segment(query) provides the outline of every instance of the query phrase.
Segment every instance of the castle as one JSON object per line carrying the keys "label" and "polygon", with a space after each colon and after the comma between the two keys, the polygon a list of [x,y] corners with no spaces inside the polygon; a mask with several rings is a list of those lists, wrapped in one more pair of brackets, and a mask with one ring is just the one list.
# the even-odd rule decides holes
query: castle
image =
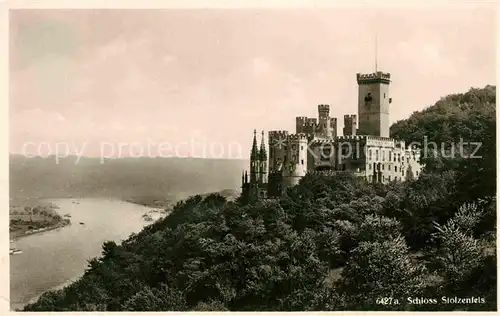
{"label": "castle", "polygon": [[287,131],[269,131],[268,138],[269,158],[266,150],[263,131],[259,150],[255,130],[250,160],[250,177],[246,171],[242,176],[242,197],[246,199],[255,199],[280,196],[286,187],[298,184],[299,180],[308,173],[331,175],[341,172],[350,172],[371,182],[387,183],[391,181],[404,181],[418,176],[421,171],[420,152],[415,146],[406,147],[404,141],[396,140],[389,137],[389,107],[393,100],[389,96],[390,74],[378,71],[370,74],[357,74],[358,92],[358,115],[344,115],[344,123],[343,136],[337,136],[337,119],[329,116],[330,106],[325,104],[318,105],[318,118],[296,117],[296,130],[293,135]]}

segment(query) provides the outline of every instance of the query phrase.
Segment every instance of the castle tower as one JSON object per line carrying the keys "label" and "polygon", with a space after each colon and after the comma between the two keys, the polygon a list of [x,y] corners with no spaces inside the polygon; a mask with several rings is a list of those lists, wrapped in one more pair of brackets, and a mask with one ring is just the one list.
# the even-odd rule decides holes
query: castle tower
{"label": "castle tower", "polygon": [[391,74],[379,71],[369,74],[357,74],[358,92],[358,104],[359,126],[359,134],[364,135],[369,135],[385,137],[389,137],[389,105],[392,101],[389,95],[390,75]]}
{"label": "castle tower", "polygon": [[318,116],[319,118],[318,123],[319,131],[318,131],[322,136],[326,137],[330,137],[331,133],[330,121],[329,116],[329,105],[325,104],[321,104],[319,105],[318,106]]}
{"label": "castle tower", "polygon": [[284,163],[286,162],[287,156],[286,158],[288,131],[269,131],[268,135],[269,157],[268,182],[268,196],[273,197],[277,197],[282,195],[283,189],[283,179]]}
{"label": "castle tower", "polygon": [[262,183],[267,183],[267,154],[265,146],[264,137],[264,131],[262,131],[262,136],[260,149],[259,156],[259,162],[260,174],[259,172],[260,177],[259,182]]}
{"label": "castle tower", "polygon": [[308,138],[307,134],[293,134],[288,136],[288,144],[285,157],[289,157],[285,162],[283,172],[284,186],[290,186],[298,184],[301,178],[306,175],[307,171],[308,142]]}
{"label": "castle tower", "polygon": [[330,118],[331,133],[331,137],[334,138],[338,137],[337,136],[337,118]]}
{"label": "castle tower", "polygon": [[343,135],[346,136],[353,136],[357,134],[356,132],[357,128],[357,119],[356,115],[344,115],[344,122]]}
{"label": "castle tower", "polygon": [[250,159],[250,183],[253,184],[257,183],[257,181],[259,177],[259,151],[257,146],[256,131],[255,129],[254,132],[253,142]]}
{"label": "castle tower", "polygon": [[296,117],[296,133],[301,133],[305,132],[305,128],[307,121],[307,117],[303,116],[299,117]]}
{"label": "castle tower", "polygon": [[269,131],[268,135],[269,155],[269,173],[281,172],[285,161],[287,143],[288,133],[287,131]]}

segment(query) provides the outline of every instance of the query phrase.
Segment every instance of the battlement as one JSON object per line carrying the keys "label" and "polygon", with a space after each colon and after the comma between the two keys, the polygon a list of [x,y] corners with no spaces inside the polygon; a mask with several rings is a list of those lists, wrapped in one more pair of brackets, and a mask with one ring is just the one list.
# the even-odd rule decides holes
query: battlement
{"label": "battlement", "polygon": [[319,128],[319,124],[315,122],[307,122],[302,126],[311,127]]}
{"label": "battlement", "polygon": [[337,137],[337,141],[339,142],[344,141],[348,141],[350,142],[355,141],[359,141],[366,140],[367,138],[367,136],[363,135],[343,135],[345,136],[341,136]]}
{"label": "battlement", "polygon": [[284,130],[279,130],[275,131],[269,131],[268,133],[269,139],[280,138],[285,139],[287,138],[289,134],[288,131]]}
{"label": "battlement", "polygon": [[299,133],[297,134],[289,134],[288,136],[288,140],[293,141],[299,141],[303,140],[307,141],[308,139],[308,134],[304,133]]}
{"label": "battlement", "polygon": [[385,73],[381,71],[376,71],[378,72],[366,74],[356,73],[358,85],[359,84],[367,84],[380,82],[385,83],[390,83],[390,73]]}
{"label": "battlement", "polygon": [[314,141],[310,144],[313,146],[315,146],[329,144],[333,145],[334,144],[334,140],[330,139],[322,138],[316,138],[318,139],[314,139]]}
{"label": "battlement", "polygon": [[318,112],[329,112],[329,110],[330,108],[328,104],[319,104],[318,107]]}
{"label": "battlement", "polygon": [[357,121],[357,116],[355,115],[344,115],[344,122],[347,123],[351,123],[351,122],[353,123]]}
{"label": "battlement", "polygon": [[366,175],[362,172],[351,171],[331,170],[312,170],[307,172],[309,173],[307,174],[323,176],[327,177],[331,177],[344,174],[346,175],[348,174],[352,174],[355,176],[362,177]]}
{"label": "battlement", "polygon": [[385,141],[393,141],[394,143],[394,139],[389,137],[374,136],[368,135],[370,136],[366,136],[367,141],[368,140]]}

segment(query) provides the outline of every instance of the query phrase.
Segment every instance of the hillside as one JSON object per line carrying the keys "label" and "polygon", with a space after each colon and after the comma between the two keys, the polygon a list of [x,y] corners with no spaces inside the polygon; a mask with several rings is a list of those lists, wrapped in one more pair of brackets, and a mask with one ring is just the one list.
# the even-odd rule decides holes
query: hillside
{"label": "hillside", "polygon": [[[446,97],[428,109],[415,113],[407,120],[396,123],[392,128],[393,136],[414,139],[429,135],[429,140],[442,141],[449,125],[456,131],[466,131],[473,124],[479,124],[470,132],[485,142],[481,159],[435,157],[418,179],[402,183],[371,184],[347,174],[328,177],[306,175],[297,186],[288,189],[283,198],[244,204],[239,201],[231,202],[219,195],[195,196],[176,204],[171,215],[152,224],[120,245],[110,242],[104,243],[101,257],[91,260],[83,277],[68,287],[42,295],[37,302],[26,307],[26,311],[156,311],[166,310],[187,311],[275,311],[344,310],[496,311],[496,192],[491,186],[497,176],[489,170],[496,162],[494,136],[487,134],[494,125],[494,98],[481,99],[481,95],[495,91],[488,87]],[[434,298],[435,302],[417,304],[420,298]],[[436,117],[436,113],[443,113],[442,120],[428,123]],[[458,111],[467,94],[468,106]],[[456,115],[466,115],[462,120],[455,120]],[[446,137],[465,135],[461,132]]]}
{"label": "hillside", "polygon": [[99,158],[84,157],[75,165],[76,157],[63,158],[57,165],[54,157],[42,158],[28,158],[18,155],[10,155],[10,195],[12,199],[75,197],[110,197],[127,199],[148,198],[167,198],[173,200],[185,198],[189,195],[237,188],[241,186],[241,172],[249,164],[243,160],[203,159],[189,158],[134,158],[108,159],[101,165]]}
{"label": "hillside", "polygon": [[[482,89],[472,88],[467,93],[454,94],[442,98],[434,105],[427,108],[422,111],[413,113],[408,119],[397,122],[391,127],[391,136],[408,142],[419,142],[422,146],[422,160],[426,165],[427,171],[440,172],[451,170],[459,174],[457,180],[464,194],[456,197],[461,201],[465,201],[487,195],[496,195],[496,87],[489,85]],[[464,146],[464,155],[460,154],[460,141],[472,143],[468,146]],[[435,146],[431,142],[437,145],[438,153],[433,153]]]}

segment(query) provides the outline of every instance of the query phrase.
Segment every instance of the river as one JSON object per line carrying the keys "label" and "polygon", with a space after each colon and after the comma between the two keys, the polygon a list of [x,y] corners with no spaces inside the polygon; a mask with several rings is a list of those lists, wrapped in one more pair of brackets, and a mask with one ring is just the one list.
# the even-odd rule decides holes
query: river
{"label": "river", "polygon": [[[90,198],[86,199],[64,199],[48,200],[60,207],[58,211],[60,215],[70,214],[72,224],[62,228],[24,237],[15,241],[11,246],[21,249],[23,253],[10,256],[10,300],[11,310],[18,309],[35,299],[44,292],[52,289],[59,288],[82,276],[87,265],[87,261],[101,254],[103,242],[110,240],[120,242],[128,237],[132,233],[137,233],[146,225],[150,223],[145,221],[142,216],[151,208],[118,200]],[[152,218],[159,219],[160,213],[152,213]]]}

